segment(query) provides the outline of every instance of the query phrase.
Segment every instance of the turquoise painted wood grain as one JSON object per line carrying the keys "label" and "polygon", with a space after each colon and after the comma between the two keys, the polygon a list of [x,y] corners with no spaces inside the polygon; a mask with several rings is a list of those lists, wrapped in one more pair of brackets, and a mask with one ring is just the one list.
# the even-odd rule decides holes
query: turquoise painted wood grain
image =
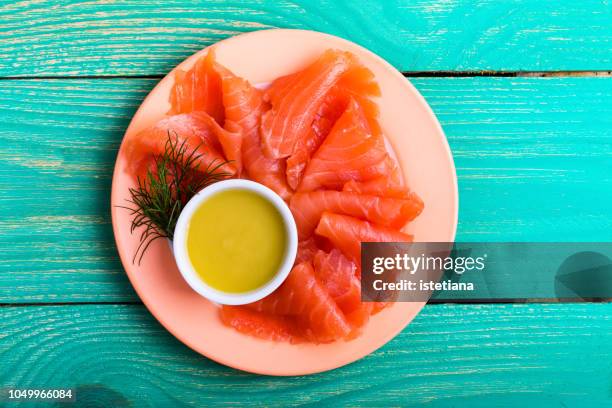
{"label": "turquoise painted wood grain", "polygon": [[113,80],[109,81],[0,81],[0,146],[0,200],[7,211],[0,218],[3,233],[0,237],[2,252],[0,302],[13,298],[25,301],[56,301],[79,300],[119,301],[136,299],[122,269],[115,246],[110,221],[110,189],[114,163],[122,135],[133,113],[152,85],[152,81]]}
{"label": "turquoise painted wood grain", "polygon": [[540,1],[524,0],[504,2],[494,0],[448,1],[423,0],[363,1],[308,1],[266,0],[230,1],[221,0],[119,1],[66,1],[39,0],[35,1],[5,2],[0,6],[0,76],[63,75],[163,75],[188,55],[219,40],[244,32],[275,27],[309,29],[331,33],[354,41],[377,53],[400,69],[410,71],[465,70],[508,70],[531,71],[554,70],[608,70],[612,68],[612,5],[606,1],[594,0],[572,1]]}
{"label": "turquoise painted wood grain", "polygon": [[[429,305],[402,334],[377,352],[345,368],[314,376],[285,379],[254,376],[222,367],[189,350],[166,332],[140,304],[48,306],[0,305],[0,386],[76,387],[80,405],[128,406],[233,405],[246,402],[259,405],[387,406],[391,405],[460,406],[612,406],[611,304],[485,305]],[[195,50],[232,35],[263,28],[282,27],[322,30],[361,43],[405,71],[440,71],[503,70],[522,71],[609,70],[612,66],[612,13],[609,1],[560,2],[436,1],[343,2],[285,1],[63,1],[38,0],[0,3],[0,77],[162,75]],[[0,81],[0,252],[0,303],[49,302],[114,302],[137,301],[116,256],[109,219],[110,176],[118,144],[129,119],[155,80],[132,79]],[[609,165],[612,154],[612,80],[606,78],[515,79],[511,78],[419,78],[413,80],[441,120],[456,158],[461,196],[459,240],[610,240],[612,190]]]}
{"label": "turquoise painted wood grain", "polygon": [[612,78],[451,78],[446,80],[416,79],[412,81],[430,104],[440,121],[448,138],[457,168],[460,194],[458,241],[493,241],[612,242],[612,96]]}
{"label": "turquoise painted wood grain", "polygon": [[218,365],[188,349],[163,329],[142,306],[97,305],[79,306],[0,307],[0,348],[3,352],[0,382],[2,386],[18,385],[22,387],[75,387],[80,406],[97,401],[97,406],[210,406],[248,404],[256,406],[393,406],[467,406],[476,407],[555,406],[608,406],[612,403],[610,374],[612,357],[612,304],[566,304],[524,305],[430,305],[397,337],[377,352],[349,366],[322,374],[304,377],[280,378],[251,375]]}
{"label": "turquoise painted wood grain", "polygon": [[[115,251],[109,215],[111,175],[118,146],[132,114],[155,81],[140,79],[81,80],[17,80],[0,82],[0,203],[2,207],[0,245],[0,302],[137,301]],[[460,192],[460,220],[457,239],[464,241],[611,241],[612,217],[609,204],[612,200],[610,165],[612,159],[612,80],[605,78],[425,78],[412,81],[427,99],[438,116],[451,144],[458,172]],[[528,278],[550,280],[549,275]]]}

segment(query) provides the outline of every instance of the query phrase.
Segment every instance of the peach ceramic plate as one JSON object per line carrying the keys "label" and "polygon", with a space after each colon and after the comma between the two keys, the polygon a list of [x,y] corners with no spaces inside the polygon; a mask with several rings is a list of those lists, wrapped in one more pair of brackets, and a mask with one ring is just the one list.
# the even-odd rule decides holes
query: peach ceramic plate
{"label": "peach ceramic plate", "polygon": [[[158,240],[149,248],[140,265],[131,263],[140,235],[130,233],[131,216],[127,210],[116,207],[125,204],[129,196],[128,188],[136,183],[124,170],[126,161],[122,148],[119,152],[114,171],[111,202],[113,227],[119,254],[131,282],[144,304],[168,331],[194,350],[220,363],[249,372],[272,375],[302,375],[334,369],[362,358],[382,346],[405,328],[421,309],[425,303],[397,303],[375,315],[357,339],[320,345],[275,343],[247,336],[223,325],[218,318],[216,306],[191,290],[178,271],[168,243]],[[379,57],[354,43],[330,35],[309,31],[276,29],[243,34],[215,44],[217,60],[237,74],[256,84],[269,82],[278,77],[298,70],[328,48],[344,49],[352,52],[375,73],[383,96],[379,99],[381,125],[410,187],[421,196],[425,203],[425,210],[406,230],[415,235],[415,241],[453,241],[456,231],[458,199],[455,169],[449,147],[440,125],[422,96],[399,72]],[[137,132],[159,120],[169,108],[168,97],[174,75],[173,70],[157,85],[144,101],[130,123],[126,136]],[[202,50],[184,61],[177,68],[186,69],[208,51]]]}

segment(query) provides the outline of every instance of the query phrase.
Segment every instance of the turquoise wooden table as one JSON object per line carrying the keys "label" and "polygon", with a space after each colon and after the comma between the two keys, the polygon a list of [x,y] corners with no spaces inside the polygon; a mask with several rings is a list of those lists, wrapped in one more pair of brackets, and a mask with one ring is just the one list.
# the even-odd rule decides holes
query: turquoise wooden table
{"label": "turquoise wooden table", "polygon": [[233,405],[246,402],[259,405],[340,405],[515,406],[529,402],[544,406],[612,406],[612,303],[504,303],[430,304],[399,336],[377,352],[349,366],[323,374],[296,378],[274,378],[250,375],[218,365],[191,351],[166,332],[147,312],[127,281],[114,246],[109,209],[111,175],[117,149],[129,120],[146,94],[165,73],[188,55],[216,41],[246,31],[275,27],[314,29],[339,35],[373,50],[402,70],[432,106],[448,137],[457,167],[461,199],[457,240],[466,241],[612,241],[612,5],[607,1],[401,1],[375,2],[301,1],[57,1],[36,0],[0,3],[0,387],[73,387],[82,406],[112,406]]}

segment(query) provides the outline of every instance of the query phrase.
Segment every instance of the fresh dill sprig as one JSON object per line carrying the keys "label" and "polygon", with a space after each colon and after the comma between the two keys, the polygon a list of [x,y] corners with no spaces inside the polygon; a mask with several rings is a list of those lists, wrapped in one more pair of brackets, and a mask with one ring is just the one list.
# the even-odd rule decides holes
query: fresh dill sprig
{"label": "fresh dill sprig", "polygon": [[139,228],[144,227],[140,237],[140,241],[132,261],[140,263],[144,254],[152,242],[160,238],[167,238],[172,240],[177,220],[186,203],[201,189],[215,182],[228,178],[230,174],[221,170],[228,161],[213,160],[204,168],[200,167],[200,159],[206,153],[199,153],[200,145],[189,152],[185,140],[179,142],[178,136],[169,131],[163,154],[154,156],[154,165],[148,168],[144,178],[137,177],[137,187],[129,189],[132,207],[121,207],[128,209],[134,217],[131,226],[131,234]]}

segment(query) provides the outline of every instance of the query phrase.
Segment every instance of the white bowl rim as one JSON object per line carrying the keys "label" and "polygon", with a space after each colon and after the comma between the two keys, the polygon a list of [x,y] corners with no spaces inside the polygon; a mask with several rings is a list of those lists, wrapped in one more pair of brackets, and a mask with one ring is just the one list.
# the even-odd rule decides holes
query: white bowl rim
{"label": "white bowl rim", "polygon": [[[177,265],[181,274],[190,287],[200,295],[218,304],[233,305],[239,305],[251,303],[261,299],[270,294],[284,282],[292,268],[296,257],[298,244],[297,229],[292,213],[282,198],[272,190],[261,184],[246,179],[228,179],[211,184],[200,191],[188,201],[178,218],[174,233],[172,247]],[[255,193],[268,200],[279,212],[283,220],[287,238],[287,243],[284,256],[278,271],[272,279],[262,286],[254,290],[242,293],[230,293],[218,290],[205,283],[197,274],[188,255],[186,242],[189,223],[195,211],[202,203],[218,193],[229,190],[247,190]]]}

